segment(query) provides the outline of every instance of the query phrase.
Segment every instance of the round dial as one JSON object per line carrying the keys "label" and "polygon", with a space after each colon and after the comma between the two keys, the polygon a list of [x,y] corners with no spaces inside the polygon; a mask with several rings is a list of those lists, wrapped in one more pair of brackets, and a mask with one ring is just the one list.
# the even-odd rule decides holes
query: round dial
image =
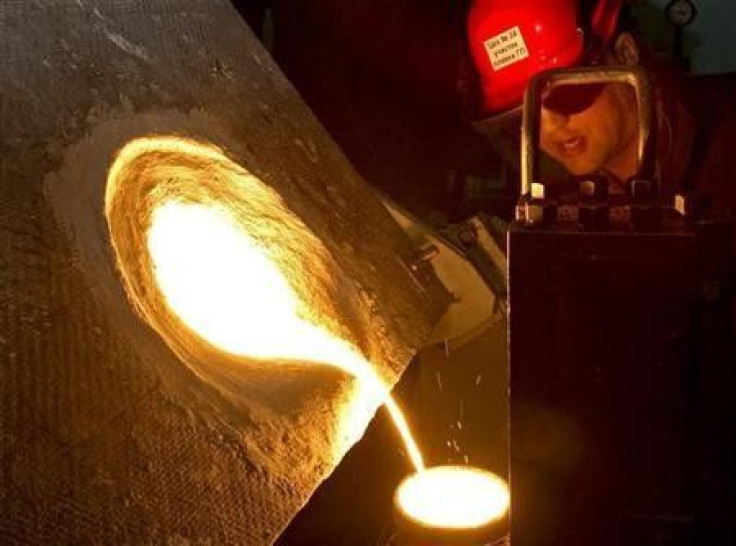
{"label": "round dial", "polygon": [[695,5],[689,0],[671,0],[667,5],[665,9],[665,14],[669,23],[675,26],[684,27],[692,22],[697,12]]}

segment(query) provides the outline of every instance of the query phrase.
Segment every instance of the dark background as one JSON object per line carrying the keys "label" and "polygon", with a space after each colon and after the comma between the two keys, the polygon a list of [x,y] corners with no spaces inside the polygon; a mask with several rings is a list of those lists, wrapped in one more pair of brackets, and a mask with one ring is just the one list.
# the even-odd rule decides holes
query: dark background
{"label": "dark background", "polygon": [[433,224],[461,220],[477,209],[508,217],[511,209],[510,188],[503,178],[501,163],[484,139],[471,128],[462,107],[458,85],[459,74],[464,69],[463,36],[465,0],[361,0],[259,1],[235,0],[235,5],[267,46],[285,73],[361,175],[372,185]]}

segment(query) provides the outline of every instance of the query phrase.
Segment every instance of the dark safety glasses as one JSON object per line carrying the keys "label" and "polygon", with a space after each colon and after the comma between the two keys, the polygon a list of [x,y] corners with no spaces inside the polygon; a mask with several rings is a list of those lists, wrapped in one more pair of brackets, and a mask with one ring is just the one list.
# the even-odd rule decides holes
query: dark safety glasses
{"label": "dark safety glasses", "polygon": [[542,105],[546,109],[562,115],[569,116],[581,113],[589,108],[600,96],[606,84],[590,83],[592,84],[574,84],[558,85],[549,90],[543,98]]}

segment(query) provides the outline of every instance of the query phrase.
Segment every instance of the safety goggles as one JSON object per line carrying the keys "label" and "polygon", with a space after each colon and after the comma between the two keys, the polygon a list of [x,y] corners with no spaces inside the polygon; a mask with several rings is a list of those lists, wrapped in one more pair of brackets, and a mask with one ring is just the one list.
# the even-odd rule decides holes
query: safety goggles
{"label": "safety goggles", "polygon": [[542,102],[543,107],[548,110],[565,116],[569,116],[581,113],[591,107],[595,101],[599,98],[606,84],[590,83],[592,84],[580,84],[558,85],[549,90],[543,97]]}
{"label": "safety goggles", "polygon": [[[555,86],[543,94],[542,105],[545,109],[567,116],[578,114],[590,108],[599,97],[605,88],[605,84],[593,83],[589,84],[568,84]],[[514,134],[520,129],[522,108],[520,106],[503,114],[476,121],[473,126],[480,132],[486,134],[497,131]]]}

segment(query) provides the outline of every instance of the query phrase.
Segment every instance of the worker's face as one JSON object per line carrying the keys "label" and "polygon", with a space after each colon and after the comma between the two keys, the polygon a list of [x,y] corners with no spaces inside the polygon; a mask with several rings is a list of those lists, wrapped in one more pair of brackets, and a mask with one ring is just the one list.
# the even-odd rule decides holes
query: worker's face
{"label": "worker's face", "polygon": [[[540,146],[546,153],[561,164],[573,175],[589,174],[603,170],[609,170],[617,174],[628,169],[633,145],[635,150],[637,134],[637,118],[636,103],[632,89],[627,84],[606,84],[591,104],[579,112],[571,113],[565,108],[552,109],[554,104],[542,108],[541,113],[540,138]],[[555,92],[563,93],[565,89],[560,89]]]}

